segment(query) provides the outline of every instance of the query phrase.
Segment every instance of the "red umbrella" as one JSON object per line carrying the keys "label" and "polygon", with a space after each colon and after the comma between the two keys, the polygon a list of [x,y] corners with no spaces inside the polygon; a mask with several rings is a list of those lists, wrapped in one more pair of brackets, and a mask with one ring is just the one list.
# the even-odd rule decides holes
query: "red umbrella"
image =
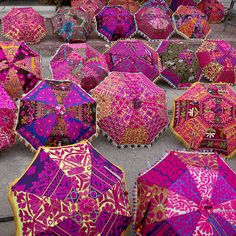
{"label": "red umbrella", "polygon": [[47,32],[43,16],[42,16],[35,11],[32,7],[23,8],[19,8],[13,7],[3,18],[2,20],[3,34],[7,37],[12,40],[21,41],[31,44],[39,43],[41,39],[45,36]]}
{"label": "red umbrella", "polygon": [[0,150],[9,146],[15,143],[15,137],[13,128],[15,123],[17,108],[14,102],[1,85],[0,86],[0,134]]}
{"label": "red umbrella", "polygon": [[135,17],[137,25],[137,29],[139,33],[149,40],[166,39],[170,37],[174,32],[174,31],[170,17],[163,11],[159,8],[151,7],[142,7],[135,15]]}

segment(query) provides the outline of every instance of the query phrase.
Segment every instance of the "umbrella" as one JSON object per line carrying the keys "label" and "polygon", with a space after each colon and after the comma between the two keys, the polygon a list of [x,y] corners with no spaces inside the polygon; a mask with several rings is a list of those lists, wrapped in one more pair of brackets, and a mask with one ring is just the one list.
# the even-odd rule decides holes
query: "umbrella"
{"label": "umbrella", "polygon": [[157,50],[158,53],[161,59],[163,69],[162,67],[161,77],[170,85],[175,88],[187,88],[193,83],[199,80],[200,70],[199,64],[196,56],[194,51],[190,49],[189,44],[176,40],[171,41],[167,40],[162,41]]}
{"label": "umbrella", "polygon": [[58,50],[51,60],[50,64],[54,80],[71,80],[81,85],[81,87],[87,91],[87,92],[91,89],[98,85],[107,75],[108,71],[108,66],[106,62],[105,56],[84,42],[79,44],[63,44]]}
{"label": "umbrella", "polygon": [[173,12],[177,10],[178,7],[182,5],[185,6],[192,6],[196,7],[198,2],[200,2],[200,0],[170,0],[169,3],[170,8]]}
{"label": "umbrella", "polygon": [[30,44],[34,44],[39,43],[42,38],[46,35],[47,31],[45,25],[43,16],[42,16],[35,11],[32,7],[28,7],[20,8],[13,7],[2,19],[3,34],[11,40],[22,41],[23,41]]}
{"label": "umbrella", "polygon": [[208,36],[211,31],[210,25],[207,21],[207,16],[195,7],[187,6],[180,6],[175,12],[172,16],[173,23],[177,33],[185,38],[189,39],[190,38],[195,38],[204,39]]}
{"label": "umbrella", "polygon": [[81,8],[85,10],[90,16],[92,18],[106,5],[106,1],[104,0],[95,0],[97,1],[91,0],[71,0],[71,5],[72,7]]}
{"label": "umbrella", "polygon": [[129,73],[141,72],[151,80],[156,80],[159,75],[161,68],[160,60],[158,54],[150,47],[144,42],[140,40],[119,40],[104,53],[110,70],[110,71],[131,72]]}
{"label": "umbrella", "polygon": [[15,142],[14,129],[13,131],[15,121],[17,108],[14,102],[1,85],[0,86],[0,134],[0,150],[1,150],[15,143]]}
{"label": "umbrella", "polygon": [[220,1],[214,0],[202,0],[198,5],[198,9],[202,11],[208,18],[208,22],[213,23],[219,23],[223,20],[225,16],[224,9],[224,5],[219,2]]}
{"label": "umbrella", "polygon": [[163,90],[157,86],[141,73],[133,73],[111,72],[107,78],[91,92],[92,96],[96,99],[98,106],[98,125],[107,137],[112,140],[114,145],[127,147],[142,146],[146,146],[152,144],[157,136],[163,131],[168,124],[168,120],[166,102],[166,96],[164,90]]}
{"label": "umbrella", "polygon": [[182,95],[176,99],[175,98],[174,107],[173,118],[171,127],[174,134],[184,143],[186,147],[196,150],[213,150],[229,157],[233,156],[236,151],[236,137],[235,133],[236,125],[236,93],[231,89],[229,85],[221,83],[209,84],[199,83],[195,83],[191,88]]}
{"label": "umbrella", "polygon": [[110,0],[109,3],[110,6],[117,6],[117,5],[121,6],[129,11],[133,14],[134,14],[139,10],[139,6],[138,2],[137,2],[134,0]]}
{"label": "umbrella", "polygon": [[115,41],[119,39],[120,38],[128,38],[132,36],[136,31],[135,23],[134,20],[134,16],[127,10],[120,6],[106,6],[96,15],[97,29],[98,34],[108,41]]}
{"label": "umbrella", "polygon": [[140,34],[149,40],[153,40],[164,39],[169,38],[174,32],[174,31],[170,17],[163,11],[159,8],[151,7],[142,7],[135,15],[135,17],[137,25],[137,29]]}
{"label": "umbrella", "polygon": [[40,146],[53,146],[73,144],[84,139],[92,138],[96,136],[96,102],[83,90],[75,83],[70,81],[56,81],[44,80],[37,85],[33,90],[22,98],[20,102],[20,106],[18,118],[18,123],[16,129],[19,138],[24,140],[29,147],[33,150],[35,150]]}
{"label": "umbrella", "polygon": [[41,78],[41,70],[40,66],[41,62],[41,57],[35,52],[28,47],[25,43],[21,42],[0,42],[0,82],[7,91],[11,96],[13,98],[19,98],[25,93],[29,92],[37,83]]}
{"label": "umbrella", "polygon": [[191,236],[196,235],[223,235],[231,236],[236,235],[235,208],[236,192],[236,175],[224,161],[219,154],[181,151],[170,151],[163,160],[156,164],[150,169],[138,177],[136,194],[137,200],[135,220],[137,235],[187,235]]}
{"label": "umbrella", "polygon": [[89,16],[84,10],[73,8],[70,8],[66,9],[59,9],[54,17],[51,18],[52,23],[53,27],[54,33],[58,34],[63,40],[67,42],[86,41],[87,37],[88,37],[92,30],[90,17]]}
{"label": "umbrella", "polygon": [[132,217],[131,210],[128,199],[128,195],[124,178],[124,174],[122,170],[110,162],[93,148],[89,142],[85,141],[74,145],[62,147],[54,148],[43,147],[39,148],[33,160],[21,177],[17,179],[11,184],[9,194],[9,200],[12,206],[14,213],[17,231],[17,235],[27,236],[34,235],[58,235],[63,236],[68,235],[97,235],[110,235],[119,236],[127,227],[131,223]]}
{"label": "umbrella", "polygon": [[236,49],[232,47],[229,43],[223,40],[210,40],[208,41],[204,41],[197,51],[197,55],[201,69],[203,75],[213,82],[226,82],[230,84],[235,84],[236,80]]}
{"label": "umbrella", "polygon": [[167,2],[164,0],[149,0],[145,2],[141,5],[141,9],[143,7],[154,7],[159,8],[163,11],[168,15],[171,15],[172,13],[169,7],[168,6]]}

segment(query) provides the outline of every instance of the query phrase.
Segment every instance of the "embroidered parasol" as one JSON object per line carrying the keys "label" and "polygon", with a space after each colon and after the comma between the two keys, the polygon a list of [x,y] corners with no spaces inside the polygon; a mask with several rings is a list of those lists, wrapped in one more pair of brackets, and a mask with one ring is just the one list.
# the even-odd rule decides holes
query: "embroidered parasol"
{"label": "embroidered parasol", "polygon": [[210,40],[208,41],[204,41],[198,49],[196,53],[200,64],[202,74],[212,82],[226,82],[230,84],[236,84],[236,49],[227,42],[223,40]]}
{"label": "embroidered parasol", "polygon": [[129,11],[125,9],[121,6],[105,6],[96,16],[97,30],[98,34],[104,38],[109,41],[115,41],[121,38],[128,38],[132,36],[136,31],[134,17]]}
{"label": "embroidered parasol", "polygon": [[157,51],[161,59],[162,64],[162,68],[161,77],[163,79],[174,88],[182,89],[187,88],[193,83],[199,80],[200,71],[200,67],[196,56],[194,51],[191,49],[189,44],[182,41],[174,40],[163,40],[160,44]]}
{"label": "embroidered parasol", "polygon": [[18,136],[26,142],[26,145],[35,150],[40,146],[55,146],[72,144],[85,139],[91,139],[96,136],[96,102],[83,90],[75,83],[70,81],[62,81],[44,80],[37,85],[34,89],[20,100],[20,108],[18,118],[18,123],[16,129]]}
{"label": "embroidered parasol", "polygon": [[114,145],[127,147],[142,146],[146,146],[152,144],[157,136],[163,131],[168,124],[168,120],[166,102],[166,96],[164,90],[163,90],[157,86],[141,73],[133,73],[111,72],[107,78],[99,85],[91,91],[92,96],[96,99],[98,106],[98,124],[101,129],[112,141]]}
{"label": "embroidered parasol", "polygon": [[110,0],[109,3],[110,6],[116,6],[118,5],[123,7],[129,11],[133,14],[134,14],[139,10],[139,6],[138,2],[137,2],[134,0]]}
{"label": "embroidered parasol", "polygon": [[135,218],[134,216],[137,235],[187,235],[191,236],[196,235],[223,235],[232,236],[236,234],[235,210],[236,192],[236,175],[223,160],[219,154],[181,151],[170,151],[160,162],[156,164],[150,169],[139,176],[137,180],[137,189],[136,194],[137,200]]}
{"label": "embroidered parasol", "polygon": [[1,85],[0,86],[0,150],[4,149],[10,146],[15,143],[14,127],[16,116],[17,108],[14,102]]}
{"label": "embroidered parasol", "polygon": [[33,160],[21,177],[17,179],[11,184],[9,194],[9,200],[13,208],[17,232],[17,236],[44,235],[92,235],[96,236],[103,235],[110,235],[119,236],[126,230],[127,226],[131,223],[132,217],[131,209],[129,203],[123,171],[119,168],[110,162],[93,148],[89,142],[85,141],[74,145],[56,148],[40,147]]}
{"label": "embroidered parasol", "polygon": [[134,73],[141,72],[151,80],[153,81],[158,78],[159,74],[161,70],[161,65],[159,56],[157,52],[146,44],[144,41],[138,40],[119,40],[104,53],[109,67],[110,71],[114,71],[127,72]]}
{"label": "embroidered parasol", "polygon": [[0,42],[0,83],[6,90],[10,94],[12,98],[19,98],[25,93],[29,92],[37,83],[41,78],[41,57],[24,43],[22,42]]}
{"label": "embroidered parasol", "polygon": [[141,9],[143,7],[154,7],[159,8],[163,11],[168,15],[171,15],[172,13],[172,12],[169,7],[166,1],[164,0],[149,0],[145,2],[141,5]]}
{"label": "embroidered parasol", "polygon": [[151,7],[143,7],[135,14],[135,18],[137,25],[137,29],[140,34],[149,40],[167,39],[168,38],[174,33],[174,31],[170,17],[163,11],[159,8]]}
{"label": "embroidered parasol", "polygon": [[236,151],[236,137],[235,133],[236,127],[236,93],[231,89],[229,85],[221,83],[210,84],[196,83],[182,95],[175,100],[173,118],[171,128],[175,135],[184,143],[186,147],[196,150],[212,150],[221,153],[226,156],[230,157],[233,156]]}
{"label": "embroidered parasol", "polygon": [[175,12],[179,6],[183,5],[184,6],[192,6],[196,7],[198,2],[202,1],[200,0],[169,0],[169,4],[170,8],[173,12]]}
{"label": "embroidered parasol", "polygon": [[216,0],[202,0],[198,5],[198,9],[202,11],[208,18],[208,22],[213,23],[219,23],[224,20],[225,16],[225,14],[224,5],[218,1]]}
{"label": "embroidered parasol", "polygon": [[96,86],[107,76],[108,72],[108,66],[104,55],[100,53],[88,44],[84,43],[78,44],[63,44],[52,58],[50,62],[50,66],[52,71],[53,77],[56,80],[70,80],[75,82],[88,92],[88,91]]}
{"label": "embroidered parasol", "polygon": [[40,42],[43,37],[47,34],[47,32],[43,16],[42,16],[35,11],[32,7],[28,7],[20,8],[13,7],[2,19],[2,24],[3,34],[8,38],[12,40],[21,41],[23,41],[30,44],[36,44]]}
{"label": "embroidered parasol", "polygon": [[181,5],[175,12],[172,16],[173,23],[177,33],[183,37],[187,39],[192,38],[203,39],[207,38],[207,37],[211,31],[211,27],[207,21],[207,16],[195,7],[189,6],[183,6]]}

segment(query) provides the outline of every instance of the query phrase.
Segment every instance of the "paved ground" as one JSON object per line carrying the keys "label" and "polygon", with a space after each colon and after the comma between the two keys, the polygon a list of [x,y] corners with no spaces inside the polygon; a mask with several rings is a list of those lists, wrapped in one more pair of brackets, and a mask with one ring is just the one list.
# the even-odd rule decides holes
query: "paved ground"
{"label": "paved ground", "polygon": [[[104,137],[100,136],[92,143],[97,150],[106,156],[111,161],[125,170],[126,174],[127,186],[130,193],[130,200],[131,198],[131,189],[138,174],[160,159],[166,151],[174,149],[182,149],[185,147],[171,134],[168,128],[159,138],[151,148],[143,148],[135,149],[131,148],[125,149],[118,149],[112,146]],[[0,153],[0,217],[12,216],[12,212],[7,200],[8,185],[16,178],[20,175],[32,160],[33,154],[19,142],[9,149]],[[32,47],[43,55],[43,72],[45,78],[50,78],[48,64],[50,56],[54,53],[58,46],[62,43],[57,37],[53,36],[51,26],[49,21],[47,21],[47,26],[49,30],[49,35],[38,45]],[[223,28],[223,24],[212,26],[213,30],[211,35],[208,37],[216,39],[218,38],[222,39],[226,39],[232,42],[232,44],[236,46],[236,29],[231,26],[228,27],[226,32],[222,34]],[[168,85],[159,82],[159,86],[166,90],[167,94],[168,112],[171,118],[173,99],[182,94],[184,91],[171,89]],[[0,236],[13,236],[15,233],[15,227],[13,222],[9,222],[7,223],[0,223]],[[104,51],[107,45],[104,41],[92,34],[88,42],[100,51]],[[230,166],[236,171],[236,157],[233,159],[227,160]],[[200,41],[196,43],[192,41],[191,42],[194,46],[199,45]],[[0,40],[5,40],[1,35]],[[129,235],[134,235],[131,231]],[[236,92],[236,87],[233,88]],[[175,38],[179,38],[176,35]]]}

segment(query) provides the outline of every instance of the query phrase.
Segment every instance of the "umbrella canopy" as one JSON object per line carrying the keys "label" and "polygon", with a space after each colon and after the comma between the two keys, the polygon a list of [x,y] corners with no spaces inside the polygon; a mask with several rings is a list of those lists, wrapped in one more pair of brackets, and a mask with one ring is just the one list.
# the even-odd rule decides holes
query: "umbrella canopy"
{"label": "umbrella canopy", "polygon": [[168,121],[165,92],[157,86],[141,73],[134,73],[112,72],[107,78],[91,92],[93,97],[96,99],[98,106],[98,124],[102,131],[114,142],[112,143],[119,146],[123,145],[125,146],[149,145],[153,143],[155,139],[164,129],[168,125]]}
{"label": "umbrella canopy", "polygon": [[170,17],[163,11],[159,8],[151,7],[142,7],[135,15],[135,17],[137,25],[138,32],[143,36],[149,40],[167,39],[168,38],[174,33],[174,31]]}
{"label": "umbrella canopy", "polygon": [[1,150],[15,143],[15,141],[14,130],[13,130],[15,122],[16,116],[17,108],[14,102],[1,85],[0,86],[0,134],[0,150]]}
{"label": "umbrella canopy", "polygon": [[236,137],[235,133],[236,125],[236,93],[227,84],[219,83],[212,84],[196,83],[188,90],[174,101],[174,110],[172,124],[171,126],[172,130],[183,143],[189,148],[196,150],[213,150],[229,157],[233,156],[236,151]]}
{"label": "umbrella canopy", "polygon": [[170,0],[169,3],[170,8],[173,12],[177,10],[178,7],[182,5],[185,6],[192,6],[196,7],[198,2],[202,1],[200,0]]}
{"label": "umbrella canopy", "polygon": [[106,39],[106,40],[111,41],[115,41],[121,38],[128,38],[132,36],[136,31],[134,17],[129,11],[125,9],[121,6],[106,6],[96,15],[97,29],[98,34]]}
{"label": "umbrella canopy", "polygon": [[56,80],[69,80],[74,81],[80,85],[84,89],[88,92],[88,91],[96,86],[107,76],[108,72],[108,66],[104,55],[100,53],[89,45],[85,43],[78,44],[63,44],[52,58],[50,62],[50,66],[52,71],[53,77]]}
{"label": "umbrella canopy", "polygon": [[73,144],[73,143],[96,136],[96,102],[83,90],[75,83],[70,81],[56,81],[44,80],[37,85],[33,90],[22,98],[20,102],[20,106],[18,118],[18,123],[16,129],[18,136],[25,141],[28,146],[35,150],[40,146],[53,146]]}
{"label": "umbrella canopy", "polygon": [[139,176],[137,180],[137,190],[136,194],[137,200],[137,208],[135,218],[136,229],[138,235],[206,235],[223,235],[232,236],[236,234],[235,210],[236,192],[236,175],[223,160],[220,155],[212,153],[206,153],[179,151],[170,151],[163,160],[156,164],[149,170]]}
{"label": "umbrella canopy", "polygon": [[223,40],[213,40],[209,41],[204,41],[197,51],[197,55],[203,76],[214,82],[226,82],[230,84],[235,84],[236,82],[236,49],[232,47],[229,43]]}
{"label": "umbrella canopy", "polygon": [[173,23],[177,33],[185,38],[189,39],[190,38],[194,38],[205,39],[211,31],[210,25],[207,21],[207,16],[195,7],[187,6],[180,6],[175,12],[172,16]]}
{"label": "umbrella canopy", "polygon": [[225,14],[224,5],[220,3],[216,0],[202,0],[198,5],[198,9],[202,11],[208,18],[208,22],[213,23],[219,23],[224,20]]}
{"label": "umbrella canopy", "polygon": [[110,6],[116,6],[118,5],[123,7],[129,11],[133,14],[135,14],[139,9],[139,3],[134,0],[110,0],[109,3]]}
{"label": "umbrella canopy", "polygon": [[34,44],[39,43],[42,38],[46,35],[47,31],[45,25],[43,16],[42,16],[35,11],[32,7],[20,8],[13,7],[2,19],[2,22],[3,34],[11,40],[22,41],[23,41],[30,44]]}
{"label": "umbrella canopy", "polygon": [[29,92],[37,83],[41,78],[41,57],[35,52],[28,47],[27,47],[25,43],[21,42],[0,42],[0,82],[7,91],[11,96],[13,98],[19,98],[25,93]]}
{"label": "umbrella canopy", "polygon": [[92,235],[96,236],[103,235],[109,235],[120,236],[126,229],[132,220],[131,210],[128,199],[128,194],[125,183],[123,171],[119,168],[110,162],[93,148],[89,142],[85,141],[74,145],[55,148],[40,147],[32,162],[22,176],[14,181],[10,186],[9,197],[14,213],[17,231],[17,236],[50,235]]}
{"label": "umbrella canopy", "polygon": [[141,5],[141,9],[143,7],[154,7],[159,8],[163,11],[168,15],[171,15],[172,13],[166,1],[164,0],[149,0],[145,2]]}
{"label": "umbrella canopy", "polygon": [[162,68],[161,77],[169,84],[173,87],[181,89],[183,88],[187,88],[193,83],[199,80],[200,76],[200,67],[196,55],[194,51],[190,49],[189,44],[181,41],[173,40],[174,41],[167,40],[163,40],[160,44],[157,51],[161,59],[162,64]]}
{"label": "umbrella canopy", "polygon": [[76,42],[80,41],[84,42],[92,31],[91,22],[89,15],[83,10],[75,8],[69,8],[65,9],[59,9],[54,17],[51,18],[54,33],[58,34],[64,41],[69,42]]}
{"label": "umbrella canopy", "polygon": [[92,19],[106,4],[106,1],[104,0],[95,0],[97,1],[91,0],[71,0],[71,5],[72,7],[81,8],[85,10],[89,15]]}
{"label": "umbrella canopy", "polygon": [[161,70],[160,57],[159,59],[158,53],[142,41],[140,40],[119,40],[104,53],[109,67],[110,71],[114,71],[127,72],[134,73],[141,72],[151,80],[157,79]]}

